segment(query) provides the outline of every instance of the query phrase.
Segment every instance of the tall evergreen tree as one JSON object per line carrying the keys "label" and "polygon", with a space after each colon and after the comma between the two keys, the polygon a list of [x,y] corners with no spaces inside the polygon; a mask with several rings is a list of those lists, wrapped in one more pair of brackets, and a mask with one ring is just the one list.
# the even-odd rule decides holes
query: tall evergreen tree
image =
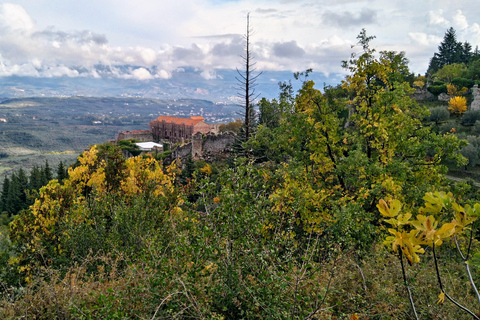
{"label": "tall evergreen tree", "polygon": [[27,198],[27,190],[29,189],[29,185],[28,178],[25,172],[22,168],[20,168],[17,174],[18,191],[19,199],[19,206],[18,204],[19,210],[20,210],[28,207]]}
{"label": "tall evergreen tree", "polygon": [[49,165],[48,160],[46,160],[44,169],[43,169],[46,180],[45,186],[47,184],[48,184],[49,181],[53,179],[53,172]]}
{"label": "tall evergreen tree", "polygon": [[62,161],[61,160],[57,167],[56,176],[57,174],[57,179],[60,183],[61,182],[68,177],[68,169],[66,168],[65,167]]}
{"label": "tall evergreen tree", "polygon": [[10,180],[9,178],[5,176],[2,186],[2,191],[0,195],[0,214],[6,211],[7,211],[7,209],[6,204],[9,190]]}
{"label": "tall evergreen tree", "polygon": [[13,173],[9,184],[8,192],[5,203],[5,211],[10,215],[16,214],[21,208],[22,207],[21,198],[21,187],[18,179],[16,173]]}
{"label": "tall evergreen tree", "polygon": [[431,75],[435,73],[445,65],[456,63],[463,63],[468,64],[470,59],[472,55],[472,46],[468,42],[462,43],[457,41],[456,31],[451,27],[447,31],[444,36],[443,40],[440,44],[438,48],[438,52],[431,58],[427,73]]}
{"label": "tall evergreen tree", "polygon": [[37,190],[37,191],[43,186],[42,175],[41,169],[40,169],[36,166],[35,166],[31,169],[29,177],[29,189],[32,190]]}

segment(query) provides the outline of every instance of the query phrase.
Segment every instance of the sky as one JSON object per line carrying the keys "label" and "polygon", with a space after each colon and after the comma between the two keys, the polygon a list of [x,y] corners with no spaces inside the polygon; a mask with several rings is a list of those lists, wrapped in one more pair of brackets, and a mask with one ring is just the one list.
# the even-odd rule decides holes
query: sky
{"label": "sky", "polygon": [[425,73],[429,61],[450,26],[456,29],[458,41],[469,41],[474,48],[480,41],[480,7],[477,0],[363,0],[337,0],[333,1],[311,0],[53,0],[17,0],[12,2],[0,2],[0,76],[67,77],[113,77],[143,81],[154,79],[166,79],[188,67],[199,71],[205,79],[217,78],[216,70],[241,68],[247,12],[252,26],[251,44],[257,70],[276,71],[301,71],[309,68],[327,75],[344,72],[340,62],[361,49],[356,45],[356,37],[363,28],[376,38],[371,44],[379,51],[386,50],[405,51],[412,73]]}

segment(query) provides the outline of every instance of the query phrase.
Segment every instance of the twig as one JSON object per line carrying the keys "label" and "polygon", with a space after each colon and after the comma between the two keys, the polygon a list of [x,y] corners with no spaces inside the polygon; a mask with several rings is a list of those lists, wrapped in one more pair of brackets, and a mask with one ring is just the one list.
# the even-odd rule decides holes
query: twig
{"label": "twig", "polygon": [[365,293],[367,293],[367,289],[365,277],[363,272],[361,268],[358,264],[355,263],[356,266],[359,270],[363,280],[363,284]]}
{"label": "twig", "polygon": [[405,268],[403,260],[403,253],[401,249],[399,251],[399,257],[401,264],[403,278],[405,286],[406,287],[409,298],[410,304],[416,320],[418,320],[419,319],[416,311],[413,299],[408,283],[406,275]]}
{"label": "twig", "polygon": [[172,296],[172,295],[182,293],[182,292],[178,291],[180,292],[175,292],[170,294],[162,300],[158,307],[156,309],[154,314],[151,319],[152,320],[154,320],[156,316],[156,315],[160,308],[166,300]]}
{"label": "twig", "polygon": [[475,319],[480,320],[480,318],[478,317],[471,311],[457,302],[445,292],[441,279],[439,270],[438,265],[435,248],[435,243],[433,240],[433,252],[435,267],[436,272],[439,285],[442,292],[445,296],[449,300],[453,303],[458,307],[468,313],[475,318]]}
{"label": "twig", "polygon": [[[473,280],[470,270],[468,262],[467,263],[468,257],[468,253],[467,251],[467,256],[464,256],[459,246],[458,241],[456,236],[454,236],[454,241],[456,245],[456,247],[465,265],[469,280],[473,289],[474,289],[476,295],[479,302],[480,304],[480,295],[476,286]],[[472,238],[473,232],[472,230],[471,234],[471,238]]]}

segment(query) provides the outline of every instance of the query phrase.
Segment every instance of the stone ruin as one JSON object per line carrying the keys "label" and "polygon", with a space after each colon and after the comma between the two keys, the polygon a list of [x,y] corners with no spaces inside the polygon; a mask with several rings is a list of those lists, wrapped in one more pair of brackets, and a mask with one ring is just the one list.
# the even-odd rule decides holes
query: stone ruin
{"label": "stone ruin", "polygon": [[471,91],[472,91],[473,100],[470,107],[470,110],[480,110],[480,89],[479,89],[477,84],[476,84],[472,87]]}
{"label": "stone ruin", "polygon": [[232,132],[226,132],[217,134],[211,133],[205,134],[197,133],[193,136],[191,141],[181,146],[179,146],[173,149],[171,155],[172,160],[175,159],[180,159],[185,160],[190,154],[194,160],[201,160],[212,161],[220,159],[226,159],[231,151],[231,146],[236,142],[236,134]]}

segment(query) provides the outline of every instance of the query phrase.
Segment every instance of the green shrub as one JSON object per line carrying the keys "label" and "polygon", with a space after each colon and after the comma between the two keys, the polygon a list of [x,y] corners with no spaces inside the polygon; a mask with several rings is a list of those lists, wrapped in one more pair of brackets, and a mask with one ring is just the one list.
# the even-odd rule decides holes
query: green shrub
{"label": "green shrub", "polygon": [[476,135],[480,135],[480,120],[479,120],[475,121],[475,122],[471,131],[472,134]]}
{"label": "green shrub", "polygon": [[442,81],[434,81],[432,85],[434,86],[438,86],[445,85],[446,83]]}
{"label": "green shrub", "polygon": [[456,121],[452,120],[449,120],[443,124],[440,128],[440,133],[444,134],[450,132],[452,132],[452,129],[455,133],[457,131],[458,127],[458,125]]}
{"label": "green shrub", "polygon": [[473,126],[477,120],[480,120],[480,110],[469,110],[463,114],[461,121],[461,124],[465,126]]}
{"label": "green shrub", "polygon": [[442,93],[447,93],[447,87],[444,83],[444,85],[440,85],[436,86],[433,85],[428,87],[427,90],[431,93],[437,96]]}
{"label": "green shrub", "polygon": [[475,84],[473,80],[464,78],[454,78],[451,82],[451,84],[455,85],[460,89],[464,87],[468,88],[469,90]]}
{"label": "green shrub", "polygon": [[437,125],[446,121],[449,119],[450,113],[445,107],[436,107],[429,110],[431,115],[427,117],[427,121],[433,122]]}

